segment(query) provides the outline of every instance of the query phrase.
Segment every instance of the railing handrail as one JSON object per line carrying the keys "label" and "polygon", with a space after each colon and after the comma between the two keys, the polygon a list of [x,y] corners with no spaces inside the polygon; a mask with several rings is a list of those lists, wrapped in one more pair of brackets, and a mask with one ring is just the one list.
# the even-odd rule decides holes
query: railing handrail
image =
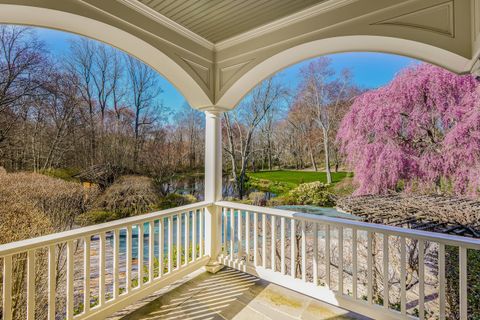
{"label": "railing handrail", "polygon": [[468,248],[480,250],[480,239],[471,238],[432,232],[378,224],[358,221],[341,218],[328,217],[320,215],[296,212],[288,210],[257,206],[225,201],[219,201],[214,204],[223,207],[251,212],[255,212],[295,219],[322,223],[330,225],[347,227],[374,232],[386,234],[394,236],[398,236],[442,243],[447,245],[460,246]]}
{"label": "railing handrail", "polygon": [[30,250],[49,246],[49,245],[76,239],[83,237],[124,227],[131,225],[143,223],[153,220],[162,216],[166,217],[181,212],[190,211],[204,208],[214,203],[204,201],[187,205],[136,216],[80,228],[47,235],[13,242],[0,245],[0,256],[2,257]]}

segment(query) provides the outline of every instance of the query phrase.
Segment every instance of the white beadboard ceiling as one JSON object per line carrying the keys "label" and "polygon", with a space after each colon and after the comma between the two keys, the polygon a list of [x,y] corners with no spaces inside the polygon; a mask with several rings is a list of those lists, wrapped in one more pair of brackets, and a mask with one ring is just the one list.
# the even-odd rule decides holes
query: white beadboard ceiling
{"label": "white beadboard ceiling", "polygon": [[166,17],[172,20],[202,37],[214,43],[227,39],[268,23],[295,13],[325,1],[326,0],[137,0]]}

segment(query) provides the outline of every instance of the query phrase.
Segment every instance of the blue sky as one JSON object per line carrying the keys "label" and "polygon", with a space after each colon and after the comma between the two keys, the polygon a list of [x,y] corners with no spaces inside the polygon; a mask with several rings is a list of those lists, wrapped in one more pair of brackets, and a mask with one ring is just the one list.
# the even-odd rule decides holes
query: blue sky
{"label": "blue sky", "polygon": [[[406,57],[388,54],[365,52],[354,52],[330,55],[332,62],[332,67],[338,71],[347,68],[352,69],[354,80],[358,86],[366,89],[379,87],[387,83],[402,69],[416,62],[416,60]],[[37,28],[37,34],[51,52],[61,54],[66,52],[69,47],[69,40],[79,36],[68,33],[53,30]],[[160,84],[163,90],[162,99],[165,105],[173,110],[180,108],[186,103],[180,92],[165,79],[163,77]],[[279,80],[292,89],[298,86],[300,69],[309,62],[308,60],[286,68],[278,73]]]}

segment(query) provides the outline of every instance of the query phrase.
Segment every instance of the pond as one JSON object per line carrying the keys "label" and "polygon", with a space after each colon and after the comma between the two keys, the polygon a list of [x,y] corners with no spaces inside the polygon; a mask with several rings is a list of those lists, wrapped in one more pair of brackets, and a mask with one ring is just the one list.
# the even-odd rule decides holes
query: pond
{"label": "pond", "polygon": [[[162,193],[164,194],[175,193],[185,195],[189,194],[195,196],[200,201],[204,201],[204,176],[201,174],[191,174],[193,175],[176,177],[172,178],[161,185]],[[225,175],[222,179],[222,194],[224,198],[231,198],[237,196],[234,184],[230,176]],[[265,199],[269,200],[277,196],[275,193],[268,191],[262,191],[265,195]],[[261,190],[253,188],[246,190],[246,197],[252,192],[257,192]]]}
{"label": "pond", "polygon": [[[204,201],[204,179],[203,175],[197,174],[197,175],[177,177],[178,178],[173,178],[166,182],[162,183],[162,193],[167,194],[172,193],[176,193],[180,194],[185,195],[189,194],[194,196],[200,201]],[[229,176],[224,176],[222,179],[222,193],[225,198],[230,197],[234,197],[235,193],[234,186]]]}

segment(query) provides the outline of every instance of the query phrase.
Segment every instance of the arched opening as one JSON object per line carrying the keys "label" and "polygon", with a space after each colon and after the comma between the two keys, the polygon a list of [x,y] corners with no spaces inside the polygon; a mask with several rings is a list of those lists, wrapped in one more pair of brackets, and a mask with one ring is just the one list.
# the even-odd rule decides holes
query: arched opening
{"label": "arched opening", "polygon": [[[120,50],[98,41],[75,35],[47,29],[0,24],[0,168],[1,230],[0,243],[6,243],[102,223],[201,201],[204,196],[203,170],[204,156],[204,114],[190,107],[171,84],[148,65]],[[133,256],[141,262],[135,268],[137,280],[121,278],[121,290],[128,290],[131,281],[138,283],[144,263],[139,257],[142,245],[138,239],[143,223],[132,226],[135,240]],[[12,290],[15,305],[14,319],[25,318],[27,305],[23,297],[24,287],[21,277],[15,276],[12,280],[20,285]],[[37,307],[35,317],[46,318],[46,283],[37,283]],[[90,300],[85,303],[75,302],[75,312],[79,313],[90,307]],[[65,271],[58,268],[55,287],[65,281]],[[101,296],[100,286],[92,286],[91,296],[94,300]],[[152,245],[154,233],[160,234],[160,226],[151,224],[150,239]],[[121,231],[120,252],[125,251],[126,232]],[[65,302],[57,302],[58,314],[65,315]],[[37,258],[37,265],[44,266],[45,257],[42,253]],[[98,245],[98,239],[87,238],[93,248]],[[102,267],[96,265],[91,268],[98,275]],[[196,221],[198,213],[194,212],[188,217]],[[60,264],[65,263],[65,255],[57,258]],[[108,284],[107,295],[112,295],[112,287]],[[105,247],[112,248],[113,242],[108,240]],[[99,276],[92,276],[93,282],[99,283]],[[34,276],[39,278],[44,275],[39,270]],[[177,227],[182,227],[180,219],[176,218]],[[155,250],[160,253],[160,245],[156,242]],[[108,271],[108,277],[114,277],[114,272]],[[21,226],[16,223],[15,218],[21,220]],[[17,224],[17,228],[11,229],[12,224]],[[200,240],[193,236],[192,242]],[[77,248],[84,246],[79,242]]]}
{"label": "arched opening", "polygon": [[[386,225],[441,233],[446,237],[452,234],[478,238],[476,222],[480,214],[477,206],[480,192],[478,174],[480,159],[479,82],[471,75],[458,75],[440,67],[425,63],[404,66],[381,85],[362,89],[337,104],[338,91],[343,87],[338,68],[332,71],[324,56],[307,62],[298,89],[292,86],[293,96],[285,111],[277,108],[272,114],[271,101],[278,103],[277,88],[270,78],[255,87],[226,118],[227,160],[226,169],[238,171],[235,177],[242,184],[241,169],[246,166],[245,186],[251,190],[241,201],[255,205],[365,221]],[[478,275],[469,271],[461,275],[455,270],[459,255],[457,248],[442,249],[431,243],[402,242],[397,236],[357,233],[330,226],[318,232],[318,239],[306,244],[307,250],[319,250],[320,271],[314,269],[317,265],[306,262],[307,277],[317,278],[331,290],[346,290],[387,308],[415,316],[418,312],[435,315],[442,313],[451,318],[460,312],[457,297],[459,278],[475,282]],[[347,165],[334,174],[335,168],[331,165],[332,181],[327,181],[328,161],[326,154],[334,155],[337,140]],[[369,274],[367,264],[373,265],[373,284],[369,290],[365,285],[371,280],[358,280],[352,277],[351,248],[361,245],[362,255],[355,251],[355,267],[363,279]],[[294,251],[298,263],[285,266],[286,273],[303,273],[300,253]],[[422,276],[434,279],[419,290],[426,303],[418,305],[417,283]],[[441,281],[448,284],[443,293],[444,299],[425,292],[438,292]],[[469,265],[478,265],[478,250],[468,256]],[[467,314],[478,314],[478,304],[469,302]],[[398,257],[404,253],[412,259],[392,260],[385,255]],[[329,252],[330,241],[345,243]],[[302,231],[308,234],[318,227],[313,223]],[[408,277],[402,280],[398,275],[406,266]],[[285,247],[288,255],[291,244],[283,242],[278,248]],[[273,229],[284,230],[284,225],[271,223]],[[393,274],[387,282],[386,264]],[[344,107],[345,113],[336,113],[336,106]],[[473,285],[468,285],[469,292],[477,292]],[[447,261],[442,267],[436,257]],[[298,231],[297,248],[302,248]],[[443,268],[443,280],[436,275]],[[311,158],[312,145],[317,155]],[[407,289],[398,287],[403,282]],[[328,270],[323,263],[327,258]],[[407,293],[402,299],[401,290]],[[327,96],[319,94],[324,89]],[[333,269],[335,276],[329,276]]]}
{"label": "arched opening", "polygon": [[[378,318],[398,318],[399,312],[412,317],[425,314],[443,317],[446,299],[450,298],[448,318],[463,318],[479,312],[476,303],[478,276],[471,272],[477,267],[479,242],[474,240],[362,223],[350,214],[336,212],[333,219],[298,213],[297,207],[288,212],[261,206],[297,205],[313,205],[322,209],[318,213],[329,216],[336,199],[331,195],[335,181],[308,180],[296,177],[292,188],[292,174],[283,175],[289,184],[252,179],[236,182],[247,183],[252,190],[248,197],[242,194],[231,202],[221,201],[222,153],[233,157],[241,150],[239,171],[244,175],[256,170],[251,155],[255,150],[268,151],[275,149],[267,142],[282,136],[287,142],[276,150],[280,152],[310,147],[299,126],[303,120],[315,120],[316,131],[305,134],[323,139],[315,141],[328,154],[329,125],[323,117],[337,116],[329,109],[343,104],[353,110],[352,101],[361,96],[375,102],[363,119],[364,128],[357,129],[347,140],[359,133],[366,137],[367,144],[384,135],[375,131],[377,125],[387,130],[396,123],[395,137],[381,142],[385,144],[410,143],[410,125],[428,123],[422,138],[434,141],[425,148],[443,156],[458,141],[452,138],[448,149],[439,149],[438,137],[457,126],[456,116],[471,120],[463,130],[463,139],[474,129],[476,138],[480,137],[479,115],[469,113],[456,93],[461,86],[477,86],[473,79],[459,80],[443,70],[422,67],[401,75],[402,81],[392,84],[388,93],[377,91],[371,97],[348,83],[348,74],[332,75],[322,59],[308,67],[299,90],[292,95],[292,108],[301,117],[299,123],[287,118],[283,123],[293,127],[292,132],[280,127],[275,136],[268,127],[277,123],[275,117],[264,122],[271,105],[286,100],[287,93],[270,81],[255,88],[243,103],[264,104],[258,109],[234,109],[250,119],[250,124],[226,123],[232,113],[225,113],[222,127],[220,108],[206,113],[205,179],[209,195],[207,201],[129,218],[33,240],[1,246],[0,253],[3,263],[4,318],[34,318],[36,311],[53,315],[69,318],[84,312],[80,317],[101,318],[122,307],[207,264],[215,270],[222,263],[313,297]],[[264,61],[240,77],[220,100],[220,106],[234,106],[255,84],[280,68],[322,53],[317,47],[326,48],[323,53],[362,50],[388,51],[418,57],[450,68],[459,73],[467,69],[463,59],[449,53],[409,41],[378,37],[347,37],[331,39],[310,44],[293,48]],[[385,109],[406,96],[397,97],[395,90],[408,94],[417,92],[413,83],[422,89],[412,100],[421,107],[430,107],[428,94],[436,95],[434,105],[459,107],[458,115],[447,115],[445,120],[434,110],[433,121],[409,120],[414,116],[423,116],[422,110],[408,113],[398,109]],[[22,214],[11,188],[18,180],[12,177],[7,184],[0,184],[4,196],[17,211],[7,212],[13,220]],[[421,87],[425,81],[414,82],[424,72],[431,72],[447,84],[448,90],[436,90],[443,86]],[[117,189],[111,202],[99,201],[109,207],[121,206],[117,218],[125,217],[122,206],[131,198]],[[389,153],[371,157],[388,159],[374,169],[386,174],[398,170]],[[23,232],[29,225],[39,235],[41,223],[47,221],[42,215],[39,219],[23,219],[18,229]],[[152,164],[163,166],[157,158],[158,145],[153,144],[151,152],[141,152],[134,143],[133,154],[152,157]],[[267,136],[265,144],[255,142],[258,124],[266,124],[261,134]],[[330,95],[319,100],[315,95],[324,83]],[[175,164],[185,159],[186,152],[179,151],[169,160]],[[463,150],[461,155],[480,154],[479,142],[471,149]],[[132,203],[138,214],[157,209]],[[125,179],[121,183],[140,185],[140,192],[153,192],[142,188],[144,182]],[[268,294],[275,309],[285,297]],[[475,163],[466,167],[477,180],[479,164]],[[265,199],[262,190],[275,187],[273,199]],[[11,234],[13,223],[6,222],[2,236]],[[179,133],[179,140],[164,147],[179,146],[187,130]],[[84,268],[81,280],[75,279],[77,264]],[[388,208],[379,212],[394,219],[399,218]],[[90,145],[91,130],[87,124],[85,144]],[[57,211],[65,212],[65,199],[60,199]],[[221,295],[230,289],[211,288],[211,292]],[[199,317],[198,305],[191,309],[181,308]],[[160,131],[146,133],[147,138],[156,141],[154,135],[164,133]],[[169,207],[185,204],[172,197]],[[24,188],[23,195],[27,201],[35,197]],[[46,133],[42,139],[55,141],[56,135]],[[376,119],[376,115],[385,112],[393,118]],[[423,230],[431,228],[431,220],[420,225]],[[288,301],[289,306],[300,306],[305,312],[304,304]],[[54,185],[41,184],[48,191],[58,188]],[[321,74],[323,83],[316,87],[317,74]],[[23,120],[28,128],[30,118],[27,114]],[[441,159],[435,157],[434,166],[440,166]],[[349,94],[341,94],[346,82]],[[367,148],[358,148],[357,153],[367,153]],[[466,103],[470,106],[480,99],[472,99]],[[129,151],[127,146],[113,156]],[[64,267],[59,274],[55,262]],[[36,269],[46,273],[36,277]],[[83,140],[74,134],[70,140]],[[171,66],[171,77],[178,70]],[[470,256],[476,267],[470,268]],[[89,195],[81,199],[88,201],[93,198]],[[51,27],[57,22],[43,22]],[[295,171],[303,174],[304,166]],[[81,291],[76,281],[85,287]],[[104,211],[94,213],[103,217]],[[38,285],[36,278],[45,281]],[[325,155],[325,168],[329,165]],[[192,148],[201,143],[191,143]]]}
{"label": "arched opening", "polygon": [[241,99],[257,84],[261,81],[281,70],[304,60],[319,56],[344,52],[382,52],[406,56],[438,65],[459,74],[469,72],[471,68],[471,63],[468,59],[440,48],[414,41],[403,39],[389,37],[365,35],[366,36],[346,36],[323,39],[298,45],[278,53],[260,62],[252,67],[233,82],[229,88],[224,92],[217,103],[220,106],[231,107],[236,106]]}
{"label": "arched opening", "polygon": [[166,54],[146,42],[131,34],[120,29],[96,20],[82,16],[66,12],[31,6],[14,5],[0,4],[0,23],[7,24],[16,24],[42,27],[60,30],[88,37],[105,43],[115,47],[137,58],[150,66],[165,77],[169,81],[182,93],[191,106],[199,107],[203,107],[212,105],[210,98],[188,73]]}
{"label": "arched opening", "polygon": [[[201,201],[204,197],[203,177],[205,124],[203,113],[190,107],[183,96],[165,79],[153,69],[130,55],[106,44],[74,34],[48,29],[10,25],[0,25],[0,150],[0,167],[7,172],[3,178],[7,185],[15,180],[26,188],[31,188],[30,192],[17,194],[39,193],[49,184],[65,184],[51,189],[50,197],[57,197],[56,189],[65,191],[65,202],[73,205],[72,212],[91,214],[92,221],[71,221],[58,228],[69,228],[76,224],[89,224],[94,221],[108,220],[147,212],[158,208],[175,206],[184,202]],[[61,214],[52,218],[54,223],[62,223],[69,219],[76,219],[75,214],[68,217]],[[79,203],[72,200],[84,191],[91,194]],[[94,218],[102,210],[104,218]],[[28,199],[16,201],[26,205]]]}

